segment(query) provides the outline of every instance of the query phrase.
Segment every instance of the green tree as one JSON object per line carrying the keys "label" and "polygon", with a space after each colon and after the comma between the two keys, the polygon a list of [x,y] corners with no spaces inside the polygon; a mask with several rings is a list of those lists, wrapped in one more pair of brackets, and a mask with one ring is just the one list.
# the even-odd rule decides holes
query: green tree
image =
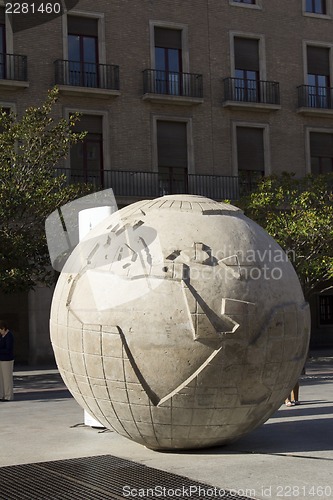
{"label": "green tree", "polygon": [[292,174],[285,173],[280,176],[264,177],[259,183],[256,190],[240,200],[239,206],[244,210],[245,214],[262,226],[280,245],[287,253],[299,277],[306,300],[318,291],[332,286],[333,266],[333,174],[316,176],[312,175],[299,179]]}
{"label": "green tree", "polygon": [[0,112],[0,281],[0,291],[7,292],[32,289],[36,283],[51,284],[55,278],[48,255],[44,227],[46,217],[53,211],[62,205],[90,191],[92,187],[82,184],[68,185],[65,176],[55,176],[55,168],[68,153],[70,145],[82,140],[86,133],[75,133],[73,129],[80,116],[74,115],[67,120],[54,118],[54,108],[58,98],[58,88],[52,88],[42,106],[28,108],[20,119],[16,115]]}

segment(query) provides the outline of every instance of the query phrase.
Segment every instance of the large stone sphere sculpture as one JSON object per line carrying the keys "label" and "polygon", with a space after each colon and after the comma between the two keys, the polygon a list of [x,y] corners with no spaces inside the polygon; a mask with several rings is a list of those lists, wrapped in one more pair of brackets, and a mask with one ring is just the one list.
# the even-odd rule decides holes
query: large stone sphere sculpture
{"label": "large stone sphere sculpture", "polygon": [[56,286],[51,311],[51,338],[58,367],[65,382],[78,403],[103,425],[126,437],[153,449],[186,449],[225,444],[238,438],[266,421],[281,404],[297,380],[305,361],[309,338],[309,311],[292,265],[277,243],[260,227],[248,218],[236,207],[198,196],[176,195],[136,203],[120,210],[97,225],[75,249],[67,262]]}

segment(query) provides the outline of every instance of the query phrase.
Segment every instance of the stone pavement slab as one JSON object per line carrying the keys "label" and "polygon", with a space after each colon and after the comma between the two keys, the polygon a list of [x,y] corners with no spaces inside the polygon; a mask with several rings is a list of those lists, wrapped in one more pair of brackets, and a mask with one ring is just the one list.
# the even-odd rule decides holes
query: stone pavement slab
{"label": "stone pavement slab", "polygon": [[168,453],[152,451],[112,432],[83,426],[83,411],[68,392],[56,370],[15,372],[15,402],[0,403],[1,426],[0,431],[0,466],[14,465],[102,455],[111,455],[127,459],[218,487],[261,500],[286,498],[299,499],[333,499],[333,481],[332,477],[333,463],[333,366],[331,362],[319,363],[315,361],[308,364],[306,375],[301,378],[300,398],[302,402],[300,406],[289,408],[283,406],[263,425],[238,441],[228,446],[199,450]]}

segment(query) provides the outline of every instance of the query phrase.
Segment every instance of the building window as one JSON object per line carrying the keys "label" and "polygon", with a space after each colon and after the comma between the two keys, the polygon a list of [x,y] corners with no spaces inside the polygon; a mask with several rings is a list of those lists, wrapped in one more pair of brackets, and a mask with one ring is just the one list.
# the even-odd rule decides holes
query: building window
{"label": "building window", "polygon": [[72,180],[80,182],[88,182],[98,186],[103,186],[103,138],[102,125],[103,117],[96,115],[87,115],[83,114],[75,127],[75,131],[86,131],[87,133],[83,141],[76,144],[71,147],[70,158],[70,175]]}
{"label": "building window", "polygon": [[89,87],[99,87],[98,76],[98,20],[95,18],[72,16],[68,16],[68,45],[69,75],[69,81],[70,85]]}
{"label": "building window", "polygon": [[332,325],[333,323],[333,295],[319,295],[319,323],[322,325]]}
{"label": "building window", "polygon": [[310,132],[310,145],[311,167],[311,173],[315,175],[324,174],[333,172],[333,133]]}
{"label": "building window", "polygon": [[237,101],[252,102],[260,102],[259,89],[259,40],[250,38],[234,37],[234,54],[235,76],[234,87],[235,97]]}
{"label": "building window", "polygon": [[[0,113],[4,113],[9,116],[12,111],[12,109],[11,108],[6,106],[2,106],[0,102]],[[4,128],[2,124],[0,124],[0,133],[1,135],[4,131]]]}
{"label": "building window", "polygon": [[5,16],[5,9],[2,7],[0,7],[0,79],[2,79],[6,78],[6,37]]}
{"label": "building window", "polygon": [[187,191],[188,158],[187,155],[187,123],[177,121],[177,122],[157,120],[157,149],[158,161],[159,187],[160,195],[183,193]]}
{"label": "building window", "polygon": [[155,56],[155,87],[157,93],[172,95],[182,95],[182,80],[181,76],[182,68],[182,31],[177,29],[172,29],[159,27],[155,27],[154,30]]}
{"label": "building window", "polygon": [[307,82],[308,90],[307,95],[309,107],[318,108],[330,108],[330,49],[326,47],[311,46],[307,46]]}
{"label": "building window", "polygon": [[306,12],[325,15],[327,13],[326,6],[326,0],[306,0]]}
{"label": "building window", "polygon": [[256,4],[256,0],[233,0],[234,3],[250,4],[254,5]]}
{"label": "building window", "polygon": [[236,129],[237,153],[237,163],[241,194],[251,191],[256,185],[258,181],[265,173],[264,135],[264,128],[254,127],[237,126]]}

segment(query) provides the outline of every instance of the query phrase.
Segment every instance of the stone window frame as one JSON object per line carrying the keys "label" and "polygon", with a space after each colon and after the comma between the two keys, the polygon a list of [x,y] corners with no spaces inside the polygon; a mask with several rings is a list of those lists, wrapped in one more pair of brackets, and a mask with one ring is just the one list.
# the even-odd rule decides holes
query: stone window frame
{"label": "stone window frame", "polygon": [[71,10],[62,14],[62,30],[63,52],[63,59],[68,61],[68,16],[87,17],[93,19],[97,19],[98,25],[98,64],[106,64],[106,54],[105,31],[105,18],[104,13],[100,12],[95,12],[75,10]]}
{"label": "stone window frame", "polygon": [[322,19],[332,19],[333,13],[333,9],[332,0],[326,0],[326,14],[317,13],[309,12],[306,11],[306,0],[302,0],[302,12],[303,16],[308,17],[312,17]]}
{"label": "stone window frame", "polygon": [[177,30],[181,31],[182,49],[182,73],[189,73],[189,56],[188,33],[188,25],[186,24],[165,21],[153,20],[149,20],[150,46],[150,69],[155,69],[155,37],[154,33],[155,27]]}
{"label": "stone window frame", "polygon": [[235,78],[235,48],[234,39],[237,38],[253,39],[258,40],[259,58],[259,80],[267,80],[266,54],[265,39],[265,35],[253,32],[231,31],[229,32],[230,46],[230,60],[231,76]]}
{"label": "stone window frame", "polygon": [[330,74],[330,78],[331,88],[333,85],[333,43],[321,42],[319,41],[303,40],[303,77],[304,85],[307,85],[308,66],[307,63],[307,47],[310,46],[320,47],[329,49],[329,58]]}
{"label": "stone window frame", "polygon": [[311,174],[311,157],[310,138],[310,134],[311,132],[322,133],[327,133],[333,135],[333,128],[324,127],[308,126],[305,129],[305,160],[306,174]]}
{"label": "stone window frame", "polygon": [[[102,138],[103,160],[103,171],[111,170],[110,150],[109,131],[109,115],[108,111],[95,110],[77,107],[65,107],[63,111],[63,115],[68,121],[70,114],[79,113],[83,115],[87,115],[102,116]],[[68,154],[64,162],[64,167],[69,170],[70,168],[70,154]]]}
{"label": "stone window frame", "polygon": [[237,127],[255,128],[259,128],[263,130],[264,157],[264,175],[267,176],[271,175],[272,171],[271,164],[270,133],[270,127],[269,123],[241,121],[236,121],[236,120],[232,122],[231,132],[232,136],[232,176],[238,176],[238,165],[237,142]]}
{"label": "stone window frame", "polygon": [[259,10],[263,10],[262,4],[262,0],[256,0],[255,3],[256,4],[249,4],[237,2],[233,0],[229,0],[229,5],[231,6],[247,8]]}
{"label": "stone window frame", "polygon": [[187,139],[187,174],[195,174],[194,155],[193,128],[193,121],[191,117],[187,117],[174,115],[153,114],[151,118],[152,142],[152,160],[153,172],[158,173],[158,160],[157,137],[157,122],[160,121],[181,122],[186,123]]}

